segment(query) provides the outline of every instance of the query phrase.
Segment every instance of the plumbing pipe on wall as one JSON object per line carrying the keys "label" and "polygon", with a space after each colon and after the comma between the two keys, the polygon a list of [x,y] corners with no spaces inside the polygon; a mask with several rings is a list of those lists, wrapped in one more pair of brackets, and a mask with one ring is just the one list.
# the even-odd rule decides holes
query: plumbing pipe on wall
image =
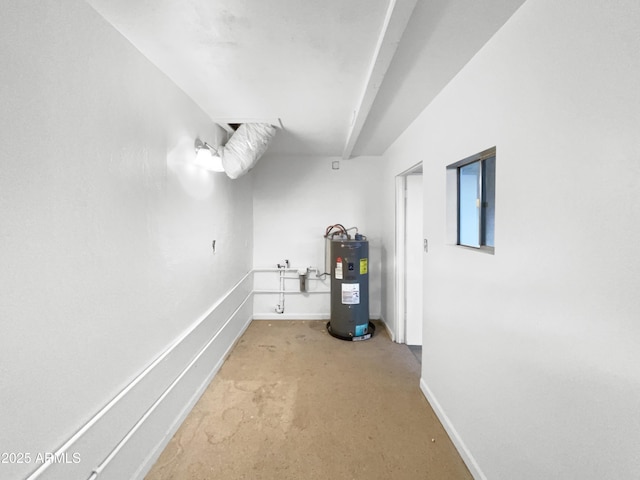
{"label": "plumbing pipe on wall", "polygon": [[[275,307],[275,312],[282,315],[285,311],[285,295],[296,294],[298,295],[303,294],[330,294],[330,289],[316,290],[309,290],[308,285],[309,280],[323,280],[323,276],[316,267],[308,267],[305,269],[299,269],[291,268],[288,260],[284,260],[283,263],[277,264],[277,268],[257,268],[253,269],[253,273],[278,273],[278,288],[254,288],[253,294],[278,294],[278,303]],[[292,288],[287,290],[286,285],[287,280],[298,280],[299,284],[299,289]],[[286,273],[296,272],[297,276],[288,275]],[[314,271],[316,275],[311,275]]]}
{"label": "plumbing pipe on wall", "polygon": [[286,270],[290,268],[289,260],[285,259],[282,264],[278,263],[277,266],[279,273],[279,302],[275,309],[276,313],[283,314],[285,309],[285,299],[284,295],[285,291],[285,274]]}

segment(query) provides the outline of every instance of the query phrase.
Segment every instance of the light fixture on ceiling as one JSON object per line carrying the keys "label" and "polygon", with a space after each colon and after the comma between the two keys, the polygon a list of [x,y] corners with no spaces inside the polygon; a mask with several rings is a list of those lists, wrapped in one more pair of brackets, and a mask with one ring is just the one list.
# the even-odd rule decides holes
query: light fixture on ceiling
{"label": "light fixture on ceiling", "polygon": [[218,153],[218,149],[215,147],[197,138],[194,145],[196,154],[196,157],[194,163],[198,166],[207,170],[218,172],[224,172],[224,169],[222,165],[222,159]]}

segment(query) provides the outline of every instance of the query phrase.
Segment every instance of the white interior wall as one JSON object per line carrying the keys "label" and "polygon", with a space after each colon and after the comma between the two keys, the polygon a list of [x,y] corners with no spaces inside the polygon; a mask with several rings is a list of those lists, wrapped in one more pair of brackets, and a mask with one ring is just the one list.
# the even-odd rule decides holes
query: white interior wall
{"label": "white interior wall", "polygon": [[[393,176],[419,161],[425,161],[425,232],[431,243],[425,270],[426,299],[423,380],[487,478],[630,478],[639,470],[638,361],[638,258],[634,251],[638,230],[640,171],[638,167],[639,95],[635,84],[639,73],[638,6],[629,0],[604,5],[594,2],[530,0],[389,150],[385,165],[378,159],[342,160],[340,172],[330,170],[331,159],[262,159],[251,175],[235,182],[189,168],[184,161],[195,135],[215,137],[215,127],[202,112],[84,3],[5,1],[0,27],[0,94],[4,112],[0,114],[1,318],[6,327],[0,340],[1,444],[6,451],[51,452],[252,268],[289,258],[294,266],[323,263],[321,234],[330,223],[356,224],[369,236],[379,280],[372,275],[371,302],[383,300],[381,315],[393,325]],[[444,166],[493,145],[498,145],[496,255],[482,255],[445,245]],[[22,478],[34,465],[2,465],[1,477]],[[291,312],[317,314],[329,312],[326,304],[299,304]],[[211,239],[218,239],[218,255],[211,255]],[[252,206],[251,176],[257,178]],[[253,207],[256,233],[250,232]]]}
{"label": "white interior wall", "polygon": [[[379,157],[360,157],[344,161],[334,157],[301,158],[266,156],[254,167],[254,240],[254,264],[257,268],[264,267],[274,268],[286,258],[294,269],[312,266],[324,271],[324,234],[327,226],[340,223],[347,227],[357,226],[360,232],[369,238],[370,317],[380,319],[381,262],[379,210],[380,206],[379,191],[381,178]],[[299,318],[320,319],[329,317],[330,305],[328,294],[285,295],[285,314],[276,314],[274,310],[279,301],[278,295],[256,294],[254,298],[254,318]],[[255,274],[255,289],[278,289],[278,273]],[[324,280],[309,280],[309,289],[328,291],[330,282],[326,276]],[[295,279],[287,281],[286,289],[299,290],[299,281]],[[333,170],[331,164],[339,161],[340,170]]]}
{"label": "white interior wall", "polygon": [[[640,90],[637,85],[640,74],[640,4],[630,0],[612,2],[529,0],[387,151],[384,185],[385,228],[381,248],[393,248],[393,177],[417,161],[424,161],[425,232],[430,248],[425,257],[425,305],[422,386],[480,479],[574,479],[635,478],[640,470],[640,369],[639,257],[636,252],[640,231],[640,157]],[[497,149],[495,256],[446,244],[445,166],[495,145]],[[387,315],[393,311],[393,301],[382,306]],[[393,285],[386,281],[383,288],[390,297]],[[384,268],[393,268],[390,255]]]}
{"label": "white interior wall", "polygon": [[[3,326],[0,338],[0,444],[3,452],[53,452],[252,269],[252,224],[251,175],[236,181],[189,166],[196,135],[212,143],[221,132],[200,109],[83,1],[12,1],[4,2],[0,23],[0,104],[0,210],[2,217],[0,232],[0,318]],[[38,464],[0,464],[0,478],[24,478]],[[64,478],[88,478],[92,465],[87,451],[81,451],[82,471],[78,476],[63,474]],[[119,417],[108,430],[124,429],[121,437],[131,425]],[[201,364],[204,379],[212,365]],[[211,240],[217,239],[217,254],[212,253]],[[114,444],[104,445],[107,454]],[[154,380],[161,387],[166,379]]]}

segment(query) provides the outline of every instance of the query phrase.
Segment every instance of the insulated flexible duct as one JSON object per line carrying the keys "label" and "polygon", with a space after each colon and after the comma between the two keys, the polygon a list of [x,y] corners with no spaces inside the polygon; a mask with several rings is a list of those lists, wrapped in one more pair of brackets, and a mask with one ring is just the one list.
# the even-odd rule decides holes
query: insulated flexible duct
{"label": "insulated flexible duct", "polygon": [[264,154],[276,132],[276,128],[270,124],[260,123],[246,123],[239,126],[225,146],[219,149],[219,154],[222,160],[222,164],[226,173],[230,178],[235,179],[247,173],[256,163],[260,157]]}

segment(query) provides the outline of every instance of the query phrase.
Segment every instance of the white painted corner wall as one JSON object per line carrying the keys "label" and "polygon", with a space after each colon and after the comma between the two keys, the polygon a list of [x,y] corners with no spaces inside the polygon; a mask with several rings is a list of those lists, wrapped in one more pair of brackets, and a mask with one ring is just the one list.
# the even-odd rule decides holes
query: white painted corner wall
{"label": "white painted corner wall", "polygon": [[[273,266],[287,257],[293,267],[324,267],[324,228],[338,222],[357,227],[370,239],[371,317],[380,318],[382,252],[380,246],[380,158],[337,159],[263,159],[250,174],[236,181],[195,168],[191,163],[195,137],[213,143],[224,133],[180,90],[83,1],[9,1],[0,20],[0,53],[6,68],[0,70],[0,98],[4,106],[0,121],[2,175],[0,181],[1,236],[0,318],[8,324],[0,341],[0,389],[2,396],[0,443],[7,452],[29,454],[30,463],[0,464],[0,478],[85,480],[98,470],[100,479],[143,478],[252,318],[273,310],[273,297],[254,295],[254,289],[271,288],[273,279],[253,271],[253,267]],[[300,318],[328,318],[328,295],[312,294],[287,299],[287,314]],[[36,463],[38,454],[54,454],[71,462]],[[328,287],[325,280],[309,280],[310,289]],[[332,170],[332,161],[340,161],[340,170]]]}
{"label": "white painted corner wall", "polygon": [[[0,342],[0,446],[9,453],[52,453],[83,431],[68,451],[80,454],[81,462],[51,467],[39,477],[85,480],[136,424],[140,426],[99,478],[142,478],[251,318],[272,315],[278,295],[252,295],[253,290],[277,288],[277,275],[249,273],[289,259],[293,268],[324,266],[323,229],[334,222],[357,227],[370,239],[370,312],[394,332],[395,176],[421,160],[424,166],[424,230],[431,249],[425,257],[422,387],[477,478],[502,479],[633,478],[640,469],[639,363],[640,259],[635,249],[640,233],[639,187],[640,75],[640,6],[631,0],[613,2],[528,0],[381,158],[263,158],[249,175],[235,181],[195,169],[188,163],[195,135],[209,142],[222,134],[203,112],[83,1],[7,0],[0,18],[0,101],[0,210],[3,219],[0,234],[0,319],[4,326]],[[460,249],[446,243],[445,166],[494,145],[497,149],[496,254],[487,255]],[[327,294],[287,295],[284,318],[328,318]],[[38,464],[0,464],[0,478],[26,478]],[[93,424],[92,419],[113,401],[113,407]],[[311,288],[328,288],[327,281],[314,280]]]}
{"label": "white painted corner wall", "polygon": [[[82,0],[7,0],[0,18],[0,103],[0,211],[3,219],[0,228],[0,320],[3,332],[0,336],[0,450],[22,456],[23,462],[0,463],[0,478],[28,478],[58,478],[86,480],[142,417],[147,419],[107,466],[99,479],[134,478],[172,433],[222,361],[229,348],[252,317],[252,175],[235,181],[191,166],[195,136],[212,143],[223,133],[192,101]],[[41,471],[37,456],[57,451],[82,433],[66,450],[70,461]],[[109,412],[92,422],[112,402]],[[217,251],[214,255],[211,245],[215,238]]]}
{"label": "white painted corner wall", "polygon": [[[424,329],[421,385],[476,477],[494,480],[636,478],[640,469],[640,369],[640,301],[640,257],[636,251],[640,234],[640,90],[637,85],[640,74],[640,3],[628,0],[611,2],[528,0],[389,149],[385,156],[382,248],[391,251],[393,218],[393,177],[414,163],[424,161],[424,232],[430,247],[424,266]],[[495,255],[473,252],[446,243],[445,166],[495,145],[497,149]],[[382,305],[390,326],[393,301]],[[382,269],[392,270],[393,255],[389,255]],[[393,292],[389,277],[382,290]]]}
{"label": "white painted corner wall", "polygon": [[[357,227],[369,240],[369,274],[370,318],[380,319],[381,308],[381,266],[385,252],[381,248],[379,212],[381,205],[379,192],[382,180],[381,169],[381,157],[361,157],[345,160],[335,157],[301,158],[266,156],[254,168],[253,198],[254,226],[254,264],[256,269],[275,268],[288,259],[293,270],[315,267],[324,273],[324,234],[327,226],[340,223],[347,227]],[[279,302],[279,295],[255,293],[254,298],[254,318],[263,319],[329,319],[330,303],[328,292],[330,285],[330,277],[314,278],[315,273],[308,281],[308,293],[285,293],[285,311],[281,315],[274,311]],[[279,272],[255,272],[254,277],[255,290],[279,290]],[[299,292],[299,280],[296,270],[288,273],[285,288],[289,292]],[[334,161],[339,163],[339,170],[332,169]]]}

